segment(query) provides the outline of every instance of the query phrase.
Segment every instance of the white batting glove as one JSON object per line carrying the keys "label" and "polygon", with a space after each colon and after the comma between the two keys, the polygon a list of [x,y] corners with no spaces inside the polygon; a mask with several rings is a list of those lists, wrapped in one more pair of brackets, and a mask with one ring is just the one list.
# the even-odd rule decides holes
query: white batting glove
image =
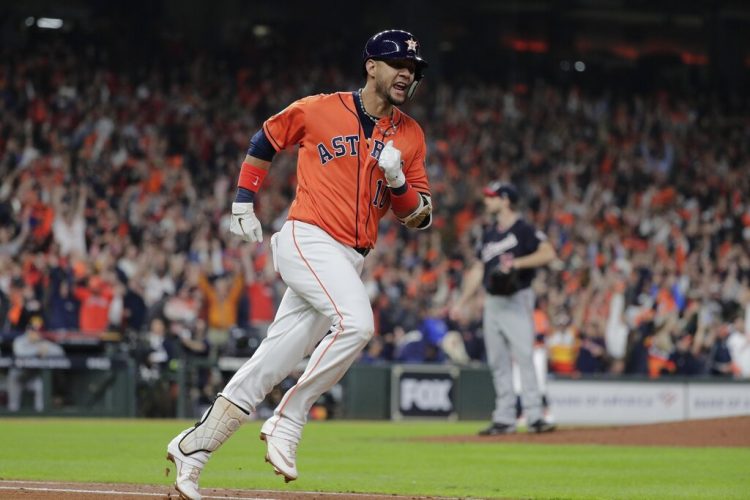
{"label": "white batting glove", "polygon": [[254,212],[253,203],[242,203],[234,202],[232,205],[232,211],[230,223],[230,232],[241,237],[244,241],[253,242],[262,242],[263,236],[261,224]]}
{"label": "white batting glove", "polygon": [[404,174],[401,167],[401,152],[393,146],[393,140],[389,140],[381,152],[379,157],[378,164],[379,167],[384,173],[388,186],[392,188],[397,188],[404,185],[406,181]]}

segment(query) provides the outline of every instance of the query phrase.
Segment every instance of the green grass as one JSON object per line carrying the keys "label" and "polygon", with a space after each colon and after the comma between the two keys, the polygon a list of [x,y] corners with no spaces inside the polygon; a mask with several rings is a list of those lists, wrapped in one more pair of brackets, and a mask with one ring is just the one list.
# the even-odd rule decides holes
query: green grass
{"label": "green grass", "polygon": [[[299,480],[287,485],[263,462],[264,446],[258,438],[260,423],[248,423],[211,459],[201,478],[201,486],[255,489],[386,493],[484,498],[566,498],[585,499],[748,498],[750,494],[750,449],[730,448],[613,447],[588,445],[569,446],[485,443],[453,444],[412,441],[417,436],[473,434],[483,423],[379,422],[310,422],[298,453]],[[114,420],[4,419],[0,421],[0,475],[1,479],[52,480],[170,484],[173,477],[164,478],[166,442],[191,422],[174,421]]]}

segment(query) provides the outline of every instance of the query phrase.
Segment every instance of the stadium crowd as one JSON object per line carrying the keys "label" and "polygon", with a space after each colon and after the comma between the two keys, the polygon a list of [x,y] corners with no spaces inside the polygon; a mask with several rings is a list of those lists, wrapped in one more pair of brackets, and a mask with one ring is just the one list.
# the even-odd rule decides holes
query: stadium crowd
{"label": "stadium crowd", "polygon": [[[361,362],[417,361],[469,363],[483,361],[480,303],[473,304],[467,322],[457,324],[446,318],[483,222],[481,188],[494,178],[516,183],[522,195],[525,214],[550,237],[560,256],[552,267],[537,274],[535,322],[539,341],[547,346],[551,372],[562,375],[598,374],[750,376],[750,136],[748,116],[725,109],[706,96],[684,96],[665,90],[640,95],[590,91],[580,87],[539,83],[511,86],[471,79],[456,84],[428,77],[415,100],[404,109],[422,123],[428,142],[427,164],[436,210],[432,231],[407,233],[394,218],[383,219],[378,247],[367,257],[365,278],[376,314],[376,336],[363,353]],[[251,136],[266,118],[299,97],[312,93],[359,87],[355,70],[291,66],[258,69],[196,54],[171,64],[133,70],[116,68],[94,50],[80,51],[64,44],[51,44],[4,58],[0,70],[0,310],[3,355],[9,355],[12,340],[40,318],[49,338],[64,338],[61,331],[129,344],[140,359],[143,379],[158,379],[171,360],[187,351],[211,360],[222,354],[248,355],[263,335],[284,289],[270,263],[268,243],[247,246],[228,234],[228,216],[240,163]],[[268,237],[280,228],[295,188],[294,152],[278,154],[259,198],[258,213]],[[202,380],[219,384],[209,372]]]}

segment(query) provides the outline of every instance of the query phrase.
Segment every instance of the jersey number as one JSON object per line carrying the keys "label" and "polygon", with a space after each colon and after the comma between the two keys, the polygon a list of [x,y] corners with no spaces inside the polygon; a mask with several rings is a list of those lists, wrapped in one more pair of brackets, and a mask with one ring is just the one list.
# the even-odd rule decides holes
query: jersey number
{"label": "jersey number", "polygon": [[385,202],[385,198],[387,191],[385,184],[382,179],[377,179],[377,185],[376,192],[372,202],[373,205],[380,209],[383,208]]}

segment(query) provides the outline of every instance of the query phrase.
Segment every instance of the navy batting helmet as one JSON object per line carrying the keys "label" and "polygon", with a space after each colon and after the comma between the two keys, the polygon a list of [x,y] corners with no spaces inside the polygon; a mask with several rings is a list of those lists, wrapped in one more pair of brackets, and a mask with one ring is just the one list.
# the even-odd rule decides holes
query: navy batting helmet
{"label": "navy batting helmet", "polygon": [[401,30],[385,30],[374,35],[368,40],[363,51],[363,56],[362,61],[363,65],[369,59],[380,60],[405,59],[415,61],[415,79],[407,92],[408,98],[413,95],[419,82],[423,76],[423,70],[429,65],[420,55],[420,45],[418,41],[411,33]]}

